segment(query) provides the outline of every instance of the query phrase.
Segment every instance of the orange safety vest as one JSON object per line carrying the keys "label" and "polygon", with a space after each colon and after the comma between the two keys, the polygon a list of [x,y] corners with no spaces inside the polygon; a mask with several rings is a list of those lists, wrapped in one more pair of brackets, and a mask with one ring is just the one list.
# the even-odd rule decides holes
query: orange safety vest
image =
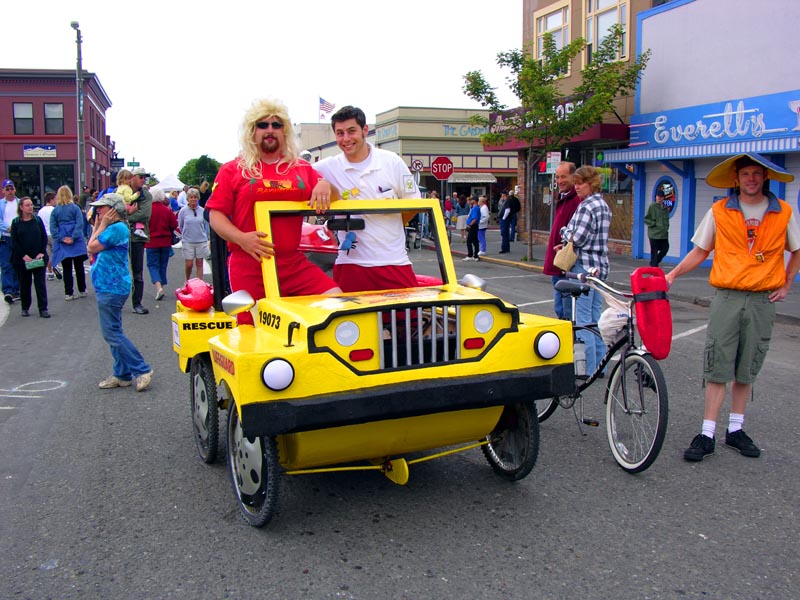
{"label": "orange safety vest", "polygon": [[784,256],[788,223],[792,214],[790,205],[768,192],[769,205],[760,224],[755,230],[755,236],[748,237],[748,229],[736,195],[715,202],[712,207],[716,228],[713,262],[709,281],[713,287],[746,291],[772,291],[783,286],[786,278]]}

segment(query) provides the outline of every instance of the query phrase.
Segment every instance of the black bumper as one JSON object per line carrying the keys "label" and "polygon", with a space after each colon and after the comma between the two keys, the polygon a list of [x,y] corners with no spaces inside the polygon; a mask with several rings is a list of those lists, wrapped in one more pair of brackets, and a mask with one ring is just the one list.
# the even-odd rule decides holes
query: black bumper
{"label": "black bumper", "polygon": [[241,409],[244,434],[248,437],[283,434],[430,414],[513,404],[569,394],[574,391],[574,369],[572,363],[561,365],[454,379],[442,379],[412,382],[351,391],[322,397],[246,404]]}

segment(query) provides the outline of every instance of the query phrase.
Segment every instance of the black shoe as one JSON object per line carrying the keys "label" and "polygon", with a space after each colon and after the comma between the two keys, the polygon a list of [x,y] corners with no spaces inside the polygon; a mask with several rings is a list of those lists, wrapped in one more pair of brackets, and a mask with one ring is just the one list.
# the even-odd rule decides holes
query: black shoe
{"label": "black shoe", "polygon": [[12,300],[15,301],[19,301],[20,299],[20,294],[18,293],[14,293],[12,296]]}
{"label": "black shoe", "polygon": [[149,310],[144,307],[141,305],[137,305],[133,307],[133,312],[136,314],[142,314],[144,315],[149,314]]}
{"label": "black shoe", "polygon": [[7,294],[4,294],[4,298],[5,302],[9,304],[13,304],[14,300],[13,295],[9,293],[5,293]]}
{"label": "black shoe", "polygon": [[750,457],[759,457],[761,453],[760,449],[756,446],[752,440],[743,430],[739,430],[733,433],[730,433],[726,430],[725,444],[739,451],[743,456]]}
{"label": "black shoe", "polygon": [[702,461],[704,457],[714,453],[715,447],[715,440],[703,434],[698,434],[692,441],[690,446],[684,453],[685,460],[692,461]]}
{"label": "black shoe", "polygon": [[25,309],[22,309],[21,314],[22,317],[29,317],[30,315],[29,310]]}
{"label": "black shoe", "polygon": [[50,318],[51,316],[48,310],[41,310],[39,316],[42,318]]}
{"label": "black shoe", "polygon": [[57,266],[53,266],[53,272],[56,278],[56,279],[61,280],[63,279],[63,274],[61,268]]}
{"label": "black shoe", "polygon": [[497,253],[499,254],[503,254],[510,253],[510,251],[502,251],[501,249],[501,251]]}

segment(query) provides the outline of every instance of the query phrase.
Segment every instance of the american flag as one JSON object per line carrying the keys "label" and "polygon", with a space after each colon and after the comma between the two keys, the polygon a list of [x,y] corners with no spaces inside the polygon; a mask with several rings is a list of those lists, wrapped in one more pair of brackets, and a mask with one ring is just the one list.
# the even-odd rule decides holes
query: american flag
{"label": "american flag", "polygon": [[329,102],[320,97],[319,100],[320,119],[323,119],[335,109],[335,104]]}

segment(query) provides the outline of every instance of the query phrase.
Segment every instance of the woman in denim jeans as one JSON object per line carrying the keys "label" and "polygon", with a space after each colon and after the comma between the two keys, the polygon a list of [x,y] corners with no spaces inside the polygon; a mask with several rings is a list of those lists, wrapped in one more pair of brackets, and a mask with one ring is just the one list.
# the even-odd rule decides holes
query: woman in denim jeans
{"label": "woman in denim jeans", "polygon": [[125,335],[122,328],[122,310],[131,292],[132,281],[129,268],[128,248],[130,241],[130,231],[125,218],[127,212],[122,196],[112,193],[91,204],[95,209],[95,225],[87,248],[95,257],[90,274],[96,294],[100,326],[104,339],[109,345],[114,362],[112,375],[99,383],[101,389],[128,387],[135,381],[137,391],[144,391],[151,382],[153,371],[133,344]]}
{"label": "woman in denim jeans", "polygon": [[[608,241],[612,213],[600,193],[602,182],[599,172],[592,166],[583,166],[576,170],[573,177],[574,187],[581,201],[566,227],[561,232],[563,245],[572,239],[577,256],[577,261],[571,271],[579,273],[595,272],[598,278],[605,280],[609,274]],[[579,296],[576,303],[576,324],[581,325],[598,322],[602,309],[602,297],[597,290],[591,289],[588,294]],[[593,373],[606,351],[606,347],[602,339],[591,332],[580,330],[577,335],[585,343],[586,361],[586,375]]]}

